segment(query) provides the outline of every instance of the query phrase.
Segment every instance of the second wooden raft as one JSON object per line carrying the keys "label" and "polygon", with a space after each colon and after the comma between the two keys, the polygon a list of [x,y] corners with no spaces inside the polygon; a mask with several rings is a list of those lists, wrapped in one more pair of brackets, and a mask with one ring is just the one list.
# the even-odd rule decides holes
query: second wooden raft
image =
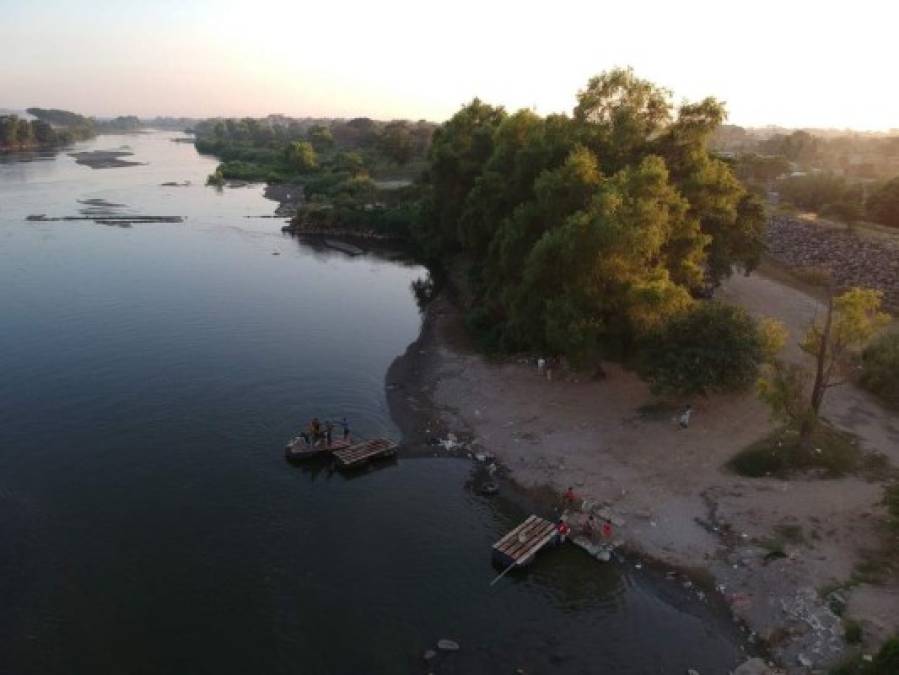
{"label": "second wooden raft", "polygon": [[493,545],[493,557],[495,562],[503,567],[507,567],[511,565],[522,566],[531,562],[538,551],[555,539],[556,529],[552,522],[531,514],[526,520],[504,536]]}
{"label": "second wooden raft", "polygon": [[336,451],[333,454],[339,468],[353,468],[366,463],[372,459],[396,455],[397,444],[389,439],[377,438],[356,444],[344,449]]}

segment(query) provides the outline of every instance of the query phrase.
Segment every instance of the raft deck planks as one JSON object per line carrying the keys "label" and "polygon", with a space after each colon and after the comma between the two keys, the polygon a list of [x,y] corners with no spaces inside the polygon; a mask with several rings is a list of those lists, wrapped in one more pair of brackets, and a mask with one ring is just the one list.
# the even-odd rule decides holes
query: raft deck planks
{"label": "raft deck planks", "polygon": [[397,444],[388,439],[379,438],[359,443],[333,453],[339,468],[343,469],[357,467],[375,458],[392,456],[396,454]]}
{"label": "raft deck planks", "polygon": [[288,459],[301,460],[324,456],[346,448],[352,445],[350,441],[342,439],[333,440],[330,445],[325,444],[309,446],[301,437],[296,437],[289,442],[285,449],[285,454]]}
{"label": "raft deck planks", "polygon": [[556,529],[553,523],[535,515],[531,515],[526,520],[504,536],[492,546],[494,558],[503,566],[515,565],[520,566],[527,564],[539,550],[552,541],[556,534]]}

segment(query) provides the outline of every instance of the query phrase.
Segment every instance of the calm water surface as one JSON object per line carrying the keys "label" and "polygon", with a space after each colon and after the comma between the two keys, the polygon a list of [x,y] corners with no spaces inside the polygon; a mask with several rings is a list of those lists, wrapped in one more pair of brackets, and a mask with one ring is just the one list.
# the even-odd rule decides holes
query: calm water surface
{"label": "calm water surface", "polygon": [[[399,261],[316,252],[279,233],[281,220],[252,218],[274,210],[257,186],[216,192],[202,183],[216,162],[160,134],[102,137],[77,149],[130,147],[144,166],[99,170],[77,165],[64,153],[30,161],[7,157],[0,162],[0,671],[16,675],[323,673],[558,673],[724,673],[740,659],[732,631],[709,608],[675,593],[675,585],[624,565],[597,565],[573,548],[548,552],[524,575],[511,575],[493,587],[488,546],[525,514],[511,505],[476,497],[467,487],[468,463],[451,460],[408,460],[353,478],[286,465],[280,448],[310,416],[346,414],[360,433],[395,435],[384,397],[384,373],[417,333],[420,319],[409,284],[425,270]],[[185,216],[185,222],[114,227],[87,222],[26,222],[27,215],[76,216],[100,198],[118,213]],[[430,666],[420,656],[442,636],[460,641],[463,650]],[[189,187],[162,187],[166,181],[192,181]]]}

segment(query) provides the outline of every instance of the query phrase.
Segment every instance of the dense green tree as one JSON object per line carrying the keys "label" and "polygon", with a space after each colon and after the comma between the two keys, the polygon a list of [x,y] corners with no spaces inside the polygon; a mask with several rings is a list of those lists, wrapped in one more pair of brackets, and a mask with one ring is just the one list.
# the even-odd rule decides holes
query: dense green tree
{"label": "dense green tree", "polygon": [[894,227],[899,227],[899,177],[896,177],[878,188],[868,197],[867,210],[871,218],[877,222]]}
{"label": "dense green tree", "polygon": [[[663,160],[650,156],[634,167],[625,168],[601,183],[587,208],[570,215],[564,223],[544,233],[525,259],[523,278],[510,308],[510,324],[525,343],[546,345],[551,350],[567,354],[578,362],[588,362],[600,352],[603,343],[620,344],[664,324],[667,320],[688,308],[692,301],[685,287],[675,282],[674,278],[701,279],[702,250],[706,242],[695,219],[688,216],[688,204],[669,183]],[[678,255],[669,255],[676,248]]]}
{"label": "dense green tree", "polygon": [[19,118],[15,115],[8,115],[4,116],[0,116],[0,146],[7,148],[12,148],[16,146],[18,137],[18,126]]}
{"label": "dense green tree", "polygon": [[50,124],[42,120],[36,120],[31,124],[32,128],[32,134],[36,143],[42,146],[49,146],[55,144],[57,140],[57,135]]}
{"label": "dense green tree", "polygon": [[378,144],[381,151],[387,158],[400,165],[404,165],[414,158],[416,143],[411,126],[406,120],[394,120],[385,125],[378,139]]}
{"label": "dense green tree", "polygon": [[691,214],[698,218],[703,232],[709,236],[709,244],[706,253],[706,280],[714,284],[729,275],[733,266],[738,265],[748,272],[757,265],[763,250],[764,212],[761,202],[747,194],[728,165],[710,155],[707,147],[712,134],[725,118],[724,107],[716,99],[708,98],[697,104],[688,104],[681,107],[676,121],[668,126],[654,143],[654,147],[665,159],[673,180],[689,203]]}
{"label": "dense green tree", "polygon": [[861,194],[859,190],[850,185],[844,177],[832,173],[820,172],[793,176],[780,182],[778,190],[784,199],[801,208],[815,211],[819,211],[829,204],[845,201],[861,201]]}
{"label": "dense green tree", "polygon": [[678,316],[648,338],[642,351],[641,372],[658,393],[685,395],[704,395],[715,392],[737,391],[748,387],[756,381],[761,366],[771,355],[771,346],[780,343],[771,336],[777,330],[771,323],[760,324],[741,308],[717,302],[703,302],[697,304],[692,310]]}
{"label": "dense green tree", "polygon": [[773,155],[781,155],[792,161],[808,162],[816,158],[821,149],[822,143],[820,139],[805,131],[799,130],[788,135],[777,134],[759,144],[760,150],[766,154]]}
{"label": "dense green tree", "polygon": [[606,171],[616,171],[645,153],[650,140],[669,124],[671,114],[670,93],[648,81],[637,78],[631,69],[615,69],[590,79],[586,88],[578,92],[574,118],[582,131],[584,143],[600,157]]}
{"label": "dense green tree", "polygon": [[367,172],[364,159],[358,152],[341,152],[336,155],[333,161],[334,169],[339,172],[345,172],[354,177],[367,175]]}
{"label": "dense green tree", "polygon": [[494,132],[506,115],[504,108],[491,106],[475,99],[434,132],[429,154],[429,181],[431,189],[431,202],[426,212],[426,222],[422,235],[422,243],[432,253],[452,251],[459,248],[458,224],[467,195],[471,191],[485,164],[492,156]]}
{"label": "dense green tree", "polygon": [[301,173],[312,171],[318,166],[317,156],[314,148],[308,141],[296,141],[287,146],[286,153],[287,159],[294,168]]}
{"label": "dense green tree", "polygon": [[786,174],[790,171],[790,162],[783,155],[761,155],[754,153],[747,153],[739,156],[736,161],[735,168],[737,174],[742,180],[766,184]]}
{"label": "dense green tree", "polygon": [[636,338],[690,307],[692,293],[730,274],[735,265],[750,270],[761,256],[764,221],[763,205],[743,188],[728,165],[708,152],[709,139],[724,118],[724,109],[714,98],[681,106],[674,119],[668,92],[635,76],[631,70],[615,70],[593,78],[579,94],[573,117],[554,115],[543,118],[526,109],[510,115],[476,100],[434,132],[427,183],[431,190],[430,216],[420,225],[432,253],[442,257],[462,251],[471,264],[470,280],[478,327],[490,333],[492,342],[507,347],[557,350],[584,362],[606,349],[628,348]]}
{"label": "dense green tree", "polygon": [[862,357],[862,370],[860,380],[862,385],[888,402],[895,407],[899,408],[899,333],[894,332],[882,335],[864,350]]}
{"label": "dense green tree", "polygon": [[307,140],[311,143],[316,152],[324,152],[330,149],[334,146],[334,139],[330,129],[320,124],[316,124],[311,126],[307,131],[306,136]]}

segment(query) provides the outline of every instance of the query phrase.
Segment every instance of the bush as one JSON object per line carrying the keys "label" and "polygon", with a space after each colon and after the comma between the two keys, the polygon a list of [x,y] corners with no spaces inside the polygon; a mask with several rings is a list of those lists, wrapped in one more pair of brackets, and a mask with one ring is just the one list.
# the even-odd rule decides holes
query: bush
{"label": "bush", "polygon": [[890,528],[899,533],[899,481],[888,487],[885,492],[884,503],[887,508]]}
{"label": "bush", "polygon": [[899,227],[899,176],[884,184],[870,195],[867,205],[868,213],[873,220],[892,227]]}
{"label": "bush", "polygon": [[882,336],[865,349],[862,356],[862,373],[860,379],[861,385],[891,405],[899,408],[899,333],[890,333]]}
{"label": "bush", "polygon": [[765,338],[758,323],[741,308],[713,301],[700,303],[694,309],[672,320],[660,331],[649,338],[643,346],[639,367],[641,374],[649,381],[656,392],[686,395],[741,390],[754,383],[766,354]]}
{"label": "bush", "polygon": [[768,477],[787,478],[794,474],[809,471],[818,471],[826,478],[838,478],[854,471],[861,466],[861,452],[848,436],[820,422],[812,437],[813,451],[803,451],[799,446],[799,434],[795,429],[787,428],[779,430],[743,450],[727,463],[728,468],[738,474],[749,477]]}
{"label": "bush", "polygon": [[862,629],[861,624],[857,621],[849,619],[844,622],[844,638],[848,644],[859,644],[862,640]]}
{"label": "bush", "polygon": [[860,655],[856,655],[846,662],[831,670],[831,675],[896,675],[899,671],[899,637],[893,637],[885,642],[871,662],[864,661]]}

